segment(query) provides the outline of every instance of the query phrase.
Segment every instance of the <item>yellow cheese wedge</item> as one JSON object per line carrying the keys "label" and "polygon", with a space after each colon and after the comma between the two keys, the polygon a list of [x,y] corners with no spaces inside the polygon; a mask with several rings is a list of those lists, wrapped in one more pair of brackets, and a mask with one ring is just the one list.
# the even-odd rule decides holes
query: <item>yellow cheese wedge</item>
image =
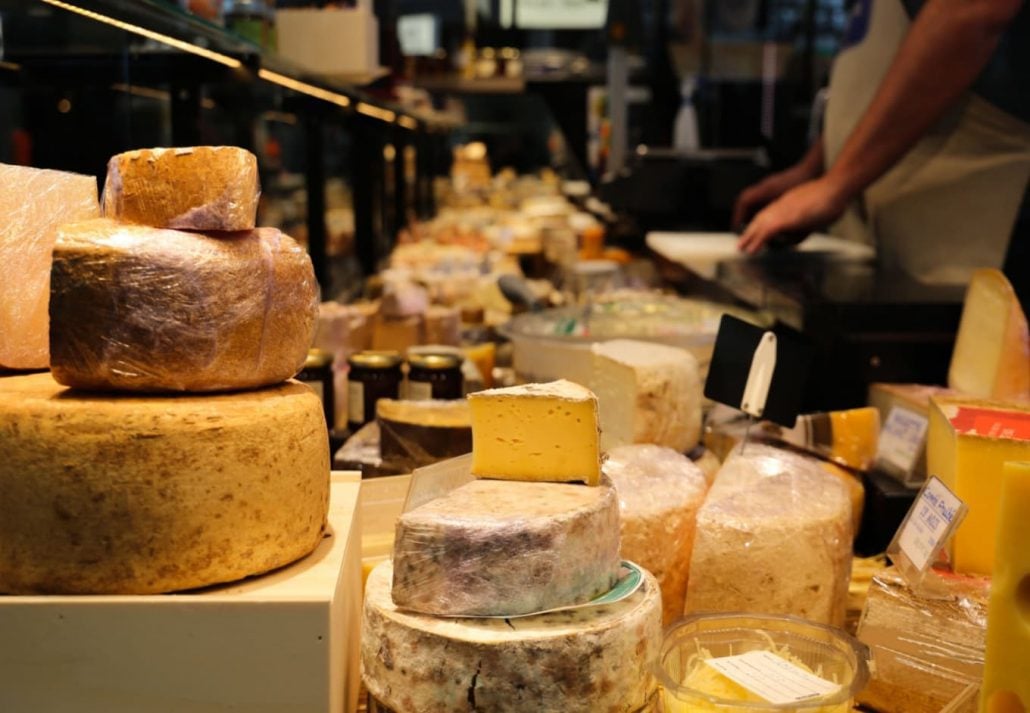
{"label": "yellow cheese wedge", "polygon": [[1001,495],[1002,468],[1005,461],[1030,460],[1030,406],[951,397],[938,397],[933,399],[930,415],[927,448],[928,475],[936,475],[969,506],[969,512],[952,540],[952,552],[955,569],[962,573],[991,574],[994,566],[998,509]]}
{"label": "yellow cheese wedge", "polygon": [[590,390],[572,382],[561,380],[544,384],[533,384],[483,391],[469,395],[472,414],[473,446],[472,473],[478,477],[534,481],[581,481],[598,486],[600,479],[600,462],[597,399]]}
{"label": "yellow cheese wedge", "polygon": [[1003,468],[1002,484],[998,520],[996,561],[988,610],[987,639],[981,710],[987,713],[1023,713],[1030,708],[1030,548],[1030,518],[1030,462],[1007,462]]}
{"label": "yellow cheese wedge", "polygon": [[950,387],[972,397],[1002,399],[1030,399],[1030,332],[1026,318],[1011,285],[1002,273],[994,268],[975,271],[968,288],[950,367],[948,381]]}

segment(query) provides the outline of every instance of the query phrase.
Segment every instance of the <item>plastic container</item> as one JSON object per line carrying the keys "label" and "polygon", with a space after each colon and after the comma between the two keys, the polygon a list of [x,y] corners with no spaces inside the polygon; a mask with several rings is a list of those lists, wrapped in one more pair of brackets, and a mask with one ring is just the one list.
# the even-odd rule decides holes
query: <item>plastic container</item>
{"label": "plastic container", "polygon": [[[717,711],[721,713],[748,713],[756,711],[796,711],[808,713],[849,713],[856,695],[869,680],[869,649],[844,631],[789,616],[763,615],[730,613],[692,616],[684,619],[666,631],[656,672],[662,691],[664,713],[685,713],[689,711]],[[705,659],[742,654],[753,650],[787,652],[794,663],[802,663],[813,673],[840,685],[836,693],[799,703],[782,705],[765,702],[728,699],[695,689],[683,683]]]}

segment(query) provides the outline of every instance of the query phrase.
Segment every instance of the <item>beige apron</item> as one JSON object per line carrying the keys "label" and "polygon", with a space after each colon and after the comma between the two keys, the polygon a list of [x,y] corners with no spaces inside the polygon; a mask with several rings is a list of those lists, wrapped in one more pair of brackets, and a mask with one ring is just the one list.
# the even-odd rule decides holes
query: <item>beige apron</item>
{"label": "beige apron", "polygon": [[[899,269],[924,282],[965,284],[976,267],[1002,267],[1013,225],[1030,175],[1030,126],[970,93],[954,107],[891,170],[869,188],[830,231],[838,235],[876,245],[880,264],[887,270]],[[824,129],[824,145],[828,166],[836,159],[851,131],[871,101],[911,23],[899,0],[873,0],[868,32],[863,41],[842,51],[834,63]]]}

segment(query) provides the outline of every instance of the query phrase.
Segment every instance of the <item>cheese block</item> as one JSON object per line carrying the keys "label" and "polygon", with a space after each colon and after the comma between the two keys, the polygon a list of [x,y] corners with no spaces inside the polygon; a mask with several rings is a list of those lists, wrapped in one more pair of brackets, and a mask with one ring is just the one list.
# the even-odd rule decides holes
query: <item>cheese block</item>
{"label": "cheese block", "polygon": [[698,363],[694,355],[684,349],[658,344],[629,340],[614,340],[593,345],[593,367],[590,385],[598,399],[602,451],[633,443],[649,443],[669,447],[681,452],[692,449],[700,439],[702,394]]}
{"label": "cheese block", "polygon": [[1006,461],[1030,460],[1030,405],[1019,405],[954,397],[933,398],[929,424],[927,458],[929,474],[937,476],[960,498],[968,505],[969,511],[951,541],[952,560],[956,571],[972,574],[991,574],[993,570],[1003,465]]}
{"label": "cheese block", "polygon": [[622,557],[639,564],[654,574],[661,588],[663,605],[663,623],[666,627],[682,616],[688,584],[697,513],[707,490],[707,483],[701,470],[685,456],[669,448],[650,444],[619,446],[608,453],[602,469],[618,491]]}
{"label": "cheese block", "polygon": [[596,486],[600,480],[600,462],[596,396],[588,389],[570,381],[560,380],[542,384],[529,384],[474,393],[468,396],[472,411],[473,449],[472,473],[478,477],[541,481],[580,481]]}
{"label": "cheese block", "polygon": [[573,484],[474,480],[402,515],[397,522],[394,553],[393,600],[400,608],[441,616],[526,614],[582,603],[608,591],[617,581],[619,566],[619,503],[610,482],[593,489]]}
{"label": "cheese block", "polygon": [[409,348],[424,343],[424,318],[420,315],[413,315],[404,317],[392,318],[381,315],[374,320],[372,336],[372,349],[379,351],[396,351],[404,354]]}
{"label": "cheese block", "polygon": [[769,422],[762,422],[762,436],[785,443],[840,465],[857,470],[866,470],[871,466],[876,456],[880,425],[879,411],[871,407],[800,415],[792,429],[786,429]]}
{"label": "cheese block", "polygon": [[417,401],[381,399],[377,401],[376,410],[380,431],[380,450],[383,460],[410,470],[471,452],[472,444],[471,413],[467,400],[439,400]]}
{"label": "cheese block", "polygon": [[720,460],[711,449],[703,446],[697,446],[689,455],[694,463],[701,471],[705,479],[707,486],[710,486],[714,480],[721,465]]}
{"label": "cheese block", "polygon": [[109,218],[155,227],[204,231],[232,231],[249,230],[255,227],[260,188],[256,157],[244,149],[227,146],[200,146],[194,147],[139,149],[115,155],[109,160],[103,197],[104,215]]}
{"label": "cheese block", "polygon": [[959,395],[946,387],[899,383],[872,383],[869,389],[868,403],[879,411],[882,433],[877,445],[876,468],[909,487],[916,487],[926,480],[926,438],[931,396]]}
{"label": "cheese block", "polygon": [[55,248],[51,287],[51,366],[56,379],[63,384],[86,389],[152,392],[201,392],[255,388],[288,380],[302,368],[313,334],[318,305],[318,290],[309,256],[290,238],[272,227],[239,233],[230,238],[128,225],[102,219],[61,226]]}
{"label": "cheese block", "polygon": [[49,363],[48,305],[51,262],[57,227],[63,223],[98,218],[100,213],[96,180],[92,177],[63,172],[0,164],[0,265],[0,369],[46,369]]}
{"label": "cheese block", "polygon": [[494,384],[493,372],[496,361],[496,344],[493,342],[486,342],[486,343],[463,347],[463,350],[466,360],[474,364],[479,373],[482,383],[485,388],[492,388]]}
{"label": "cheese block", "polygon": [[460,312],[458,308],[439,305],[430,305],[425,312],[425,344],[458,346],[461,342],[461,327]]}
{"label": "cheese block", "polygon": [[321,402],[310,388],[293,381],[269,389],[229,395],[173,397],[97,396],[64,389],[47,373],[0,378],[0,524],[0,593],[135,594],[166,592],[236,580],[283,566],[311,552],[321,540],[327,511],[329,480],[328,440]]}
{"label": "cheese block", "polygon": [[853,472],[834,463],[828,462],[821,462],[820,467],[838,479],[845,487],[851,503],[853,533],[858,533],[862,520],[865,503],[865,488],[860,477]]}
{"label": "cheese block", "polygon": [[1030,399],[1030,332],[1026,318],[1012,287],[1002,272],[996,269],[982,269],[974,272],[967,291],[948,375],[948,386],[966,395],[980,398],[1009,400]]}
{"label": "cheese block", "polygon": [[372,697],[398,713],[429,711],[436,713],[559,711],[566,713],[612,711],[635,712],[649,702],[658,687],[652,673],[661,645],[661,603],[657,582],[647,573],[641,589],[623,601],[609,605],[514,619],[445,619],[400,611],[391,598],[392,565],[388,562],[377,566],[367,581],[361,641],[363,680]]}
{"label": "cheese block", "polygon": [[794,615],[817,622],[839,626],[844,622],[851,565],[853,529],[849,494],[838,478],[826,472],[816,459],[764,445],[752,443],[734,451],[724,463],[698,514],[685,612],[730,611]]}
{"label": "cheese block", "polygon": [[1030,552],[1027,548],[1030,538],[1030,461],[1007,462],[1003,469],[1001,500],[999,506],[995,571],[992,580],[988,616],[985,666],[982,690],[982,707],[990,713],[1013,713],[1030,709]]}
{"label": "cheese block", "polygon": [[[962,694],[968,686],[978,684],[983,676],[987,607],[990,579],[945,574],[938,580],[943,591],[932,599],[919,596],[908,587],[903,577],[893,567],[876,572],[872,578],[857,634],[858,638],[869,647],[875,662],[868,685],[858,693],[858,701],[872,709],[897,713],[937,713]],[[956,710],[976,713],[975,696],[965,706]]]}

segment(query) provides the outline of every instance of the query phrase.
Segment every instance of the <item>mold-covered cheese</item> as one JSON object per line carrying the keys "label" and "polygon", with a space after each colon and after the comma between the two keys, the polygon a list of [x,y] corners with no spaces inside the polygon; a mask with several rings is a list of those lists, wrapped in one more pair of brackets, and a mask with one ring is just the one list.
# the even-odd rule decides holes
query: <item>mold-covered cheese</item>
{"label": "mold-covered cheese", "polygon": [[328,440],[321,402],[311,389],[295,381],[263,390],[228,395],[179,397],[98,396],[61,388],[48,373],[0,378],[0,593],[135,594],[166,592],[236,580],[283,566],[311,552],[321,540],[327,511],[329,480]]}
{"label": "mold-covered cheese", "polygon": [[236,231],[254,229],[260,192],[256,157],[244,149],[227,146],[199,146],[195,147],[139,149],[115,155],[109,161],[103,197],[105,217],[153,227],[206,231]]}
{"label": "mold-covered cheese", "polygon": [[600,456],[596,397],[589,389],[569,381],[558,381],[487,390],[468,395],[472,411],[473,447],[472,473],[478,477],[533,481],[580,481],[596,486],[600,480]]}
{"label": "mold-covered cheese", "polygon": [[619,509],[616,493],[608,482],[593,488],[575,484],[542,483],[479,479],[470,482],[401,516],[397,523],[394,552],[393,599],[398,607],[441,616],[482,615],[519,615],[581,603],[607,591],[616,583],[619,567]]}
{"label": "mold-covered cheese", "polygon": [[83,389],[153,392],[198,392],[256,388],[288,380],[302,368],[314,331],[318,305],[318,290],[309,256],[295,241],[275,229],[264,228],[219,238],[197,233],[141,227],[100,219],[59,227],[51,278],[51,367],[58,382]]}
{"label": "mold-covered cheese", "polygon": [[707,483],[701,470],[685,456],[669,448],[648,444],[638,444],[619,447],[609,451],[603,466],[603,473],[611,479],[617,491],[620,506],[621,550],[623,557],[639,564],[654,574],[662,590],[664,624],[668,626],[682,616],[688,584],[697,513],[707,490]]}
{"label": "mold-covered cheese", "polygon": [[385,562],[372,571],[367,583],[361,646],[364,683],[373,697],[397,712],[432,711],[436,713],[559,711],[566,713],[631,713],[646,707],[657,688],[652,671],[661,643],[661,602],[656,580],[647,574],[640,590],[621,602],[605,606],[513,619],[446,619],[400,611],[391,599],[392,564]]}
{"label": "mold-covered cheese", "polygon": [[647,443],[670,447],[680,452],[685,452],[696,446],[700,438],[702,390],[697,359],[687,350],[665,345],[629,340],[614,340],[593,345],[593,366],[590,387],[598,397],[602,452],[614,447],[635,443]]}
{"label": "mold-covered cheese", "polygon": [[48,311],[51,262],[57,227],[63,223],[98,218],[100,213],[95,177],[56,171],[0,164],[0,300],[0,369],[45,369],[48,365]]}

